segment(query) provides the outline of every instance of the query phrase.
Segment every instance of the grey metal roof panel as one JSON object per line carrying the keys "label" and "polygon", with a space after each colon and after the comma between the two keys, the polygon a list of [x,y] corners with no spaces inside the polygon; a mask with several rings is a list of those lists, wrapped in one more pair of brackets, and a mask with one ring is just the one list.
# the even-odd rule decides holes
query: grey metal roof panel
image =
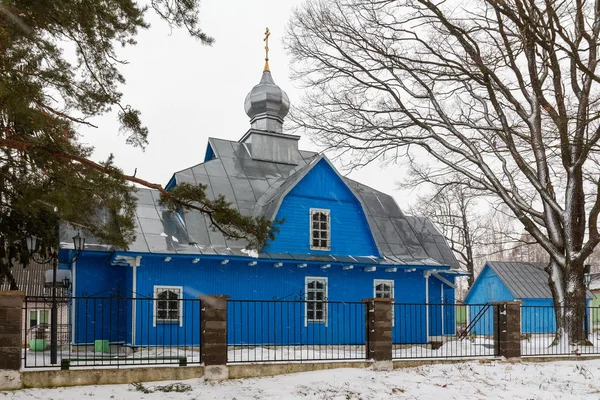
{"label": "grey metal roof panel", "polygon": [[248,257],[248,255],[244,248],[235,247],[231,247],[230,250],[232,254],[232,255],[242,257]]}
{"label": "grey metal roof panel", "polygon": [[229,177],[209,176],[210,186],[212,190],[215,199],[219,196],[223,196],[227,202],[231,203],[237,209],[237,200],[235,196],[231,181]]}
{"label": "grey metal roof panel", "polygon": [[228,256],[233,255],[228,246],[213,246],[213,248],[217,254],[222,255]]}
{"label": "grey metal roof panel", "polygon": [[210,143],[215,155],[220,158],[237,158],[236,153],[231,141],[215,138],[211,138]]}
{"label": "grey metal roof panel", "polygon": [[[128,251],[135,252],[144,253],[149,252],[149,247],[147,242],[143,233],[136,233],[136,237],[133,242],[129,245]],[[88,248],[87,243],[87,237],[86,240],[86,249]]]}
{"label": "grey metal roof panel", "polygon": [[201,254],[206,255],[216,255],[217,253],[213,248],[212,246],[197,246],[197,245],[195,246]]}
{"label": "grey metal roof panel", "polygon": [[[45,288],[45,272],[52,269],[52,263],[39,264],[31,260],[29,265],[23,268],[22,264],[15,263],[11,269],[12,275],[15,280],[19,290],[24,291],[26,296],[43,296],[49,294],[49,289]],[[10,291],[10,285],[6,278],[3,283],[0,284],[0,291]]]}
{"label": "grey metal roof panel", "polygon": [[143,205],[150,206],[154,206],[155,202],[153,197],[151,191],[143,190],[139,191],[137,191],[136,195],[137,199],[137,203],[139,206]]}
{"label": "grey metal roof panel", "polygon": [[531,298],[551,298],[552,296],[548,283],[548,276],[544,269],[547,264],[541,263],[515,262],[492,261],[486,263],[499,277],[516,299]]}
{"label": "grey metal roof panel", "polygon": [[204,164],[200,164],[186,170],[182,171],[176,173],[176,179],[180,174],[183,175],[190,172],[191,172],[194,177],[194,179],[199,183],[203,183],[200,181],[207,182],[208,182],[208,174],[207,172]]}
{"label": "grey metal roof panel", "polygon": [[[407,216],[403,214],[391,196],[385,194],[347,178],[344,179],[360,199],[364,207],[368,222],[380,252],[386,256],[395,256],[410,260],[416,260],[430,258],[436,260],[442,265],[447,265],[453,268],[459,268],[458,262],[446,243],[443,237],[426,218],[422,219]],[[411,225],[415,224],[417,231]],[[440,243],[445,249],[440,249]]]}
{"label": "grey metal roof panel", "polygon": [[296,256],[295,258],[293,254],[288,253],[276,252],[271,252],[267,253],[261,253],[261,257],[259,258],[265,258],[285,260],[296,260]]}
{"label": "grey metal roof panel", "polygon": [[144,237],[148,245],[149,251],[152,253],[174,253],[174,250],[167,245],[166,237],[159,234],[149,233],[144,233]]}
{"label": "grey metal roof panel", "polygon": [[353,256],[336,255],[332,257],[338,262],[349,263],[355,263],[357,262],[356,258],[352,257]]}
{"label": "grey metal roof panel", "polygon": [[197,183],[196,179],[192,170],[187,170],[189,171],[185,171],[178,173],[175,174],[176,176],[177,183],[188,183],[193,185],[197,184]]}
{"label": "grey metal roof panel", "polygon": [[459,263],[452,251],[443,238],[438,239],[440,240],[436,240],[437,247],[445,264],[449,265],[453,269],[459,269],[460,267]]}
{"label": "grey metal roof panel", "polygon": [[[73,226],[67,223],[65,224],[61,224],[59,228],[59,241],[61,249],[74,249],[73,237],[79,233],[86,238],[85,246],[85,250],[111,251],[114,250],[114,246],[105,244],[98,238],[85,232],[83,229],[73,227]],[[97,216],[102,223],[109,221],[111,217],[106,209],[99,209],[97,212]],[[149,202],[147,198],[145,202]]]}
{"label": "grey metal roof panel", "polygon": [[201,245],[210,244],[209,228],[207,223],[205,220],[206,217],[197,212],[185,211],[184,214],[184,219],[186,228],[189,238],[190,243],[195,243]]}
{"label": "grey metal roof panel", "polygon": [[136,213],[139,219],[157,219],[159,216],[158,211],[155,205],[139,205],[136,209]]}
{"label": "grey metal roof panel", "polygon": [[375,256],[368,257],[362,256],[355,256],[354,258],[356,259],[358,263],[365,264],[379,264],[379,259]]}
{"label": "grey metal roof panel", "polygon": [[206,162],[203,164],[206,170],[206,174],[211,178],[214,177],[218,177],[227,178],[228,174],[220,158],[218,158]]}
{"label": "grey metal roof panel", "polygon": [[144,218],[140,217],[139,222],[142,233],[151,233],[149,234],[163,233],[165,229],[162,221],[158,218]]}
{"label": "grey metal roof panel", "polygon": [[[423,249],[429,258],[436,260],[444,265],[448,265],[453,269],[458,269],[460,266],[455,256],[449,247],[443,235],[439,232],[428,218],[421,217],[405,216],[406,220],[411,226],[415,238]],[[414,254],[414,248],[413,251],[413,256],[420,257],[420,255]],[[416,243],[414,245],[411,241],[411,245],[418,246]]]}
{"label": "grey metal roof panel", "polygon": [[404,264],[404,261],[398,257],[397,257],[392,254],[387,254],[381,261],[381,263],[384,264],[395,265]]}
{"label": "grey metal roof panel", "polygon": [[253,207],[257,200],[254,194],[252,187],[248,178],[244,177],[234,177],[230,177],[231,184],[233,188],[234,194],[238,204],[242,202],[248,202],[252,204]]}
{"label": "grey metal roof panel", "polygon": [[249,183],[251,187],[255,197],[258,200],[269,188],[270,187],[269,182],[263,179],[254,178],[250,177],[247,177]]}
{"label": "grey metal roof panel", "polygon": [[233,158],[219,158],[212,161],[219,160],[225,170],[228,177],[247,177],[241,165],[240,160]]}

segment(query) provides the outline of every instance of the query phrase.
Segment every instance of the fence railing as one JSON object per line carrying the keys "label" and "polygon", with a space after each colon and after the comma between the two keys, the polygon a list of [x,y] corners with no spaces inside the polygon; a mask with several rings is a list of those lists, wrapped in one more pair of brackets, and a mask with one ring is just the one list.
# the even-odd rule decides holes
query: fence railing
{"label": "fence railing", "polygon": [[229,300],[228,305],[228,362],[263,362],[286,361],[339,360],[348,360],[365,359],[366,327],[365,304],[358,302],[343,302],[268,300]]}
{"label": "fence railing", "polygon": [[489,357],[495,355],[494,334],[494,308],[488,304],[474,305],[450,304],[402,304],[394,303],[393,308],[393,322],[392,331],[393,359],[435,358],[478,357],[482,356]]}
{"label": "fence railing", "polygon": [[[50,354],[52,302],[45,297],[27,297],[24,302],[23,353],[23,367],[28,368],[53,367],[149,365],[154,364],[172,364],[185,365],[202,362],[201,349],[201,301],[196,299],[170,299],[114,296],[110,297],[73,297],[57,299],[57,363],[52,364]],[[258,362],[337,360],[366,360],[366,304],[361,302],[343,302],[296,300],[279,300],[229,300],[227,307],[227,361],[235,363]],[[488,305],[420,304],[397,304],[392,304],[392,359],[440,358],[494,356],[494,309]]]}
{"label": "fence railing", "polygon": [[[51,298],[26,296],[23,306],[23,367],[28,368],[94,366],[115,366],[165,364],[185,365],[202,362],[201,347],[201,299],[128,297],[118,296],[110,297],[58,297],[54,307]],[[366,360],[366,322],[367,304],[362,302],[342,302],[283,299],[279,300],[229,300],[227,304],[227,361],[232,363],[255,362],[338,360]],[[498,318],[502,317],[497,304],[407,304],[393,303],[391,312],[392,359],[483,357],[492,357],[498,354]],[[520,315],[514,316],[511,332],[520,328],[520,339],[511,335],[512,345],[524,356],[600,354],[600,307],[577,310],[562,309],[564,313],[580,312],[584,314],[583,325],[578,331],[581,337],[568,340],[556,340],[555,306],[520,306]],[[51,363],[51,350],[56,347],[56,363]],[[53,308],[57,314],[55,327],[51,318]]]}
{"label": "fence railing", "polygon": [[201,301],[196,299],[186,299],[168,300],[156,298],[106,297],[80,297],[58,298],[56,303],[57,317],[57,364],[51,364],[50,350],[52,346],[51,339],[51,325],[52,300],[45,297],[26,297],[24,302],[23,351],[23,364],[24,368],[58,367],[67,368],[79,366],[113,366],[167,364],[187,365],[194,363],[201,363],[200,340],[200,323]]}
{"label": "fence railing", "polygon": [[[583,314],[583,322],[581,328],[572,330],[579,333],[579,337],[571,338],[571,342],[576,344],[570,344],[566,337],[562,340],[557,340],[556,334],[557,328],[556,321],[555,306],[521,306],[521,355],[527,356],[570,355],[600,354],[600,307],[590,307],[578,310],[562,307],[561,313],[568,313],[579,312]],[[564,329],[570,330],[568,326]]]}

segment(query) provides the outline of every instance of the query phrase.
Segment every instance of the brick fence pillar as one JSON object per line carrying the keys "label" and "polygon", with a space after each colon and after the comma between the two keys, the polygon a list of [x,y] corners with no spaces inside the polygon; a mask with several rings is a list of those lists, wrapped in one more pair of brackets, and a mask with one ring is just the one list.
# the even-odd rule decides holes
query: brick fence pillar
{"label": "brick fence pillar", "polygon": [[371,359],[375,362],[373,368],[377,370],[389,370],[393,369],[392,356],[392,306],[394,299],[384,298],[370,298],[361,300],[366,304],[366,353],[367,359]]}
{"label": "brick fence pillar", "polygon": [[224,295],[206,295],[198,297],[201,301],[201,350],[202,360],[205,366],[204,376],[206,380],[222,380],[228,378],[227,357],[227,301],[230,296]]}
{"label": "brick fence pillar", "polygon": [[491,303],[494,308],[494,318],[495,324],[494,328],[495,350],[497,356],[502,356],[508,358],[521,357],[521,302],[517,301],[511,302]]}
{"label": "brick fence pillar", "polygon": [[19,291],[0,291],[0,389],[15,389],[21,387],[20,371],[21,363],[21,354],[23,331],[23,305],[24,293]]}

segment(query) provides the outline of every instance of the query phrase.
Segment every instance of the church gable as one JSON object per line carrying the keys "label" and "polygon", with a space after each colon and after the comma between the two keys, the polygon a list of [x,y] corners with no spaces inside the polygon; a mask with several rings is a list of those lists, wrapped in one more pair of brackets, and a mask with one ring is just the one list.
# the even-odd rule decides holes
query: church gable
{"label": "church gable", "polygon": [[330,255],[379,256],[378,251],[361,204],[330,164],[323,158],[302,177],[284,197],[275,218],[284,221],[274,241],[270,242],[266,251],[271,252],[284,252],[297,254]]}

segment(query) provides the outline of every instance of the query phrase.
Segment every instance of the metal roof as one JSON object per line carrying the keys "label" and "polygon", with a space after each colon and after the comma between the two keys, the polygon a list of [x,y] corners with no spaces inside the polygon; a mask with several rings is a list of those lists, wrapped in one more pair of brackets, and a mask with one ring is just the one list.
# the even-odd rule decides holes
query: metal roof
{"label": "metal roof", "polygon": [[[548,275],[544,269],[548,265],[544,263],[515,262],[493,261],[489,261],[485,264],[492,269],[515,297],[515,299],[547,299],[552,297],[548,281]],[[593,294],[588,291],[587,298],[594,298]]]}
{"label": "metal roof", "polygon": [[[23,267],[22,264],[17,263],[12,267],[11,271],[14,278],[20,291],[24,291],[26,296],[43,296],[47,293],[44,286],[45,282],[45,272],[52,269],[52,263],[42,264],[38,264],[32,260],[27,267]],[[6,291],[10,290],[10,285],[6,277],[0,287],[0,291]]]}
{"label": "metal roof", "polygon": [[[274,163],[252,159],[245,143],[212,138],[208,141],[215,155],[213,159],[175,173],[174,178],[177,183],[205,184],[207,196],[211,199],[221,195],[244,215],[261,216],[271,219],[275,217],[284,196],[321,160],[330,161],[324,156],[314,152],[297,150],[298,165]],[[402,265],[448,266],[458,269],[458,263],[443,237],[428,219],[405,216],[390,196],[347,178],[340,176],[361,203],[373,236],[382,258],[348,257],[347,262]],[[211,254],[247,256],[245,241],[227,239],[219,232],[211,229],[209,219],[196,211],[189,211],[181,214],[169,212],[158,204],[160,192],[148,189],[137,189],[138,205],[136,212],[136,240],[129,246],[129,251],[145,253]],[[261,258],[309,260],[312,256],[293,254],[269,253],[266,247],[266,252],[259,254]],[[71,247],[70,238],[75,232],[65,228],[61,233],[61,241],[66,249]],[[86,241],[86,248],[101,250],[102,244],[89,237]],[[341,257],[333,255],[322,258],[328,261],[341,261]]]}
{"label": "metal roof", "polygon": [[590,276],[591,280],[590,278],[589,290],[593,291],[597,291],[600,290],[600,273],[591,273]]}

